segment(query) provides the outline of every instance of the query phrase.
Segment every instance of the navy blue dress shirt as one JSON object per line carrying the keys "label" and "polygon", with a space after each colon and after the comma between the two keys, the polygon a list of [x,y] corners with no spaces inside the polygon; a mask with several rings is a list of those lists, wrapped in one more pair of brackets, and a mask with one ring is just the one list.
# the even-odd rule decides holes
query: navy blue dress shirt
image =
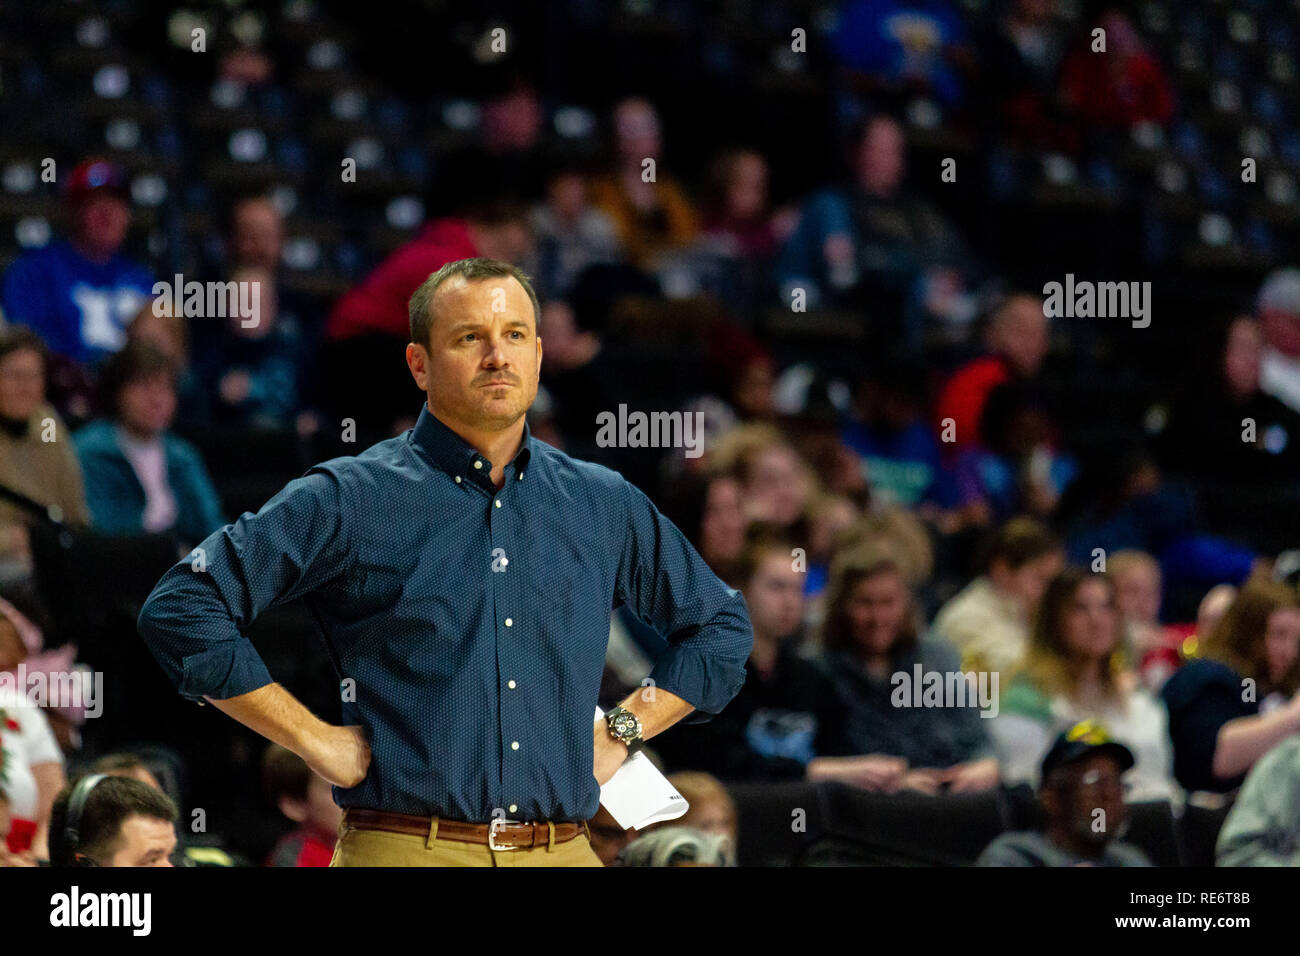
{"label": "navy blue dress shirt", "polygon": [[201,552],[169,569],[142,607],[138,630],[183,696],[224,700],[269,685],[273,679],[243,631],[263,610],[301,596],[309,604],[341,682],[343,722],[363,726],[373,751],[368,775],[357,787],[333,789],[339,805],[484,822],[496,815],[519,820],[589,820],[599,808],[599,788],[593,773],[593,726],[612,609],[624,603],[669,640],[650,674],[654,687],[678,695],[696,708],[688,722],[706,721],[735,696],[743,682],[753,636],[743,597],[718,579],[677,528],[634,486],[612,470],[573,458],[531,436],[528,429],[498,491],[489,478],[493,465],[423,407],[415,427],[362,453],[315,465],[264,504],[201,542]]}

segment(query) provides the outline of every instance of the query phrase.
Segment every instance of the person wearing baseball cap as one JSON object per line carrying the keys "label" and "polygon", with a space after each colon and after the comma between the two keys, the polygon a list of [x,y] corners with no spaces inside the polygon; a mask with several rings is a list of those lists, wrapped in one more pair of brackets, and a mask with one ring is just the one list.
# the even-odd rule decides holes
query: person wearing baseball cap
{"label": "person wearing baseball cap", "polygon": [[1125,823],[1123,775],[1136,761],[1129,748],[1111,738],[1105,728],[1095,721],[1082,721],[1058,736],[1042,762],[1039,801],[1044,822],[1041,830],[1003,833],[981,853],[977,866],[1105,866],[1140,867],[1153,865],[1141,850],[1119,839]]}
{"label": "person wearing baseball cap", "polygon": [[0,291],[4,314],[11,323],[33,328],[55,355],[83,365],[93,365],[124,346],[126,325],[152,293],[153,281],[150,271],[121,252],[131,220],[128,180],[120,166],[101,158],[90,158],[77,165],[62,183],[64,206],[70,228],[69,236],[21,255],[5,273]]}

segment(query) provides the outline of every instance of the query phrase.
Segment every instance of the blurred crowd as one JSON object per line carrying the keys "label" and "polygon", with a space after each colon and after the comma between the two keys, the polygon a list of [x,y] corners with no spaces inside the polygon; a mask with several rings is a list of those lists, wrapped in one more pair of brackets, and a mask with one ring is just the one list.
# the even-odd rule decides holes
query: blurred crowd
{"label": "blurred crowd", "polygon": [[[1236,802],[1219,842],[1221,863],[1300,862],[1300,554],[1270,544],[1267,509],[1234,526],[1206,522],[1197,489],[1218,486],[1245,503],[1300,480],[1300,268],[1276,268],[1213,326],[1214,350],[1179,360],[1187,379],[1163,382],[1143,415],[1063,404],[1057,383],[1095,374],[1094,340],[1141,333],[1055,317],[921,188],[910,158],[918,103],[971,122],[995,147],[1050,149],[1084,166],[1138,129],[1171,121],[1174,87],[1123,5],[1102,5],[1066,31],[1051,0],[1014,0],[979,18],[939,0],[844,2],[832,34],[837,80],[824,94],[848,157],[842,174],[778,203],[771,184],[787,157],[774,149],[743,144],[703,156],[668,135],[652,96],[628,95],[601,116],[605,147],[594,157],[551,148],[542,121],[544,85],[522,82],[487,104],[480,141],[445,165],[447,204],[337,297],[286,279],[286,221],[271,182],[231,201],[198,272],[133,251],[129,172],[113,158],[88,156],[59,183],[58,236],[13,258],[0,282],[0,675],[105,672],[104,714],[0,696],[0,828],[5,863],[76,862],[64,836],[70,781],[89,773],[120,778],[95,788],[84,829],[99,864],[328,865],[340,816],[326,784],[289,751],[234,734],[210,758],[237,772],[203,774],[204,735],[230,732],[214,721],[170,722],[166,686],[141,678],[129,700],[113,690],[128,669],[131,617],[68,611],[71,604],[109,601],[91,579],[115,571],[105,540],[160,548],[163,568],[316,459],[357,452],[412,425],[421,399],[402,364],[410,292],[447,261],[481,255],[523,266],[542,297],[543,384],[528,420],[536,438],[618,470],[646,491],[724,581],[743,592],[755,631],[746,685],[723,713],[707,724],[675,727],[649,743],[652,755],[692,804],[688,817],[635,834],[597,816],[592,841],[608,865],[735,865],[738,853],[733,784],[810,781],[923,798],[1025,787],[1042,806],[1040,831],[1002,836],[982,863],[1141,865],[1143,854],[1119,841],[1125,802]],[[699,458],[676,449],[601,447],[596,416],[619,408],[698,415],[707,441]],[[602,706],[641,686],[665,640],[623,609],[612,614]],[[257,287],[258,319],[191,308],[169,290],[176,280]],[[966,701],[899,694],[900,680],[959,674]],[[847,320],[846,337],[813,349],[802,335]],[[1086,811],[1102,804],[1116,821],[1099,837]],[[233,806],[254,807],[257,823],[234,824]],[[213,807],[201,831],[181,809]],[[1090,49],[1094,25],[1109,37],[1105,55]],[[320,700],[334,689],[318,672]]]}

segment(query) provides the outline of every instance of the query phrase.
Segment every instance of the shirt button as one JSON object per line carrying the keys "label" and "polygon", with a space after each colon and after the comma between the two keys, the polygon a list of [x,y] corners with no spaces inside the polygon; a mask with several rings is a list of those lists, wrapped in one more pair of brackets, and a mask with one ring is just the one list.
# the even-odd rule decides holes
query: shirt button
{"label": "shirt button", "polygon": [[461,480],[461,476],[457,475],[454,478],[455,483],[461,483],[462,479]]}
{"label": "shirt button", "polygon": [[494,504],[496,508],[500,508],[501,504],[500,500],[496,500],[495,499]]}
{"label": "shirt button", "polygon": [[516,740],[511,743],[511,750],[519,750],[519,744]]}
{"label": "shirt button", "polygon": [[508,809],[509,809],[509,812],[513,813],[517,811],[517,805],[513,804],[511,804]]}
{"label": "shirt button", "polygon": [[523,471],[520,471],[518,475],[518,480],[522,480],[524,476],[524,475]]}
{"label": "shirt button", "polygon": [[516,681],[512,679],[508,681],[507,687],[513,690],[516,686]]}
{"label": "shirt button", "polygon": [[482,460],[474,460],[474,468],[477,470],[481,470],[483,466]]}
{"label": "shirt button", "polygon": [[511,627],[513,623],[512,618],[506,618],[504,622],[506,627]]}

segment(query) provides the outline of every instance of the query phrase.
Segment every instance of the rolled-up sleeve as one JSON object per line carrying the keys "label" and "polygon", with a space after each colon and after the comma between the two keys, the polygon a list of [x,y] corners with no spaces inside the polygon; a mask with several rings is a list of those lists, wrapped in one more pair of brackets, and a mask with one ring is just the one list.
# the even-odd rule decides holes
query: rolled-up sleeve
{"label": "rolled-up sleeve", "polygon": [[683,721],[697,724],[717,714],[739,691],[745,680],[745,663],[752,648],[752,627],[742,595],[719,579],[683,535],[637,487],[624,482],[626,534],[619,564],[617,597],[666,638],[669,644],[659,655],[649,676],[654,686],[681,697],[697,709]]}
{"label": "rolled-up sleeve", "polygon": [[138,631],[180,693],[190,699],[225,699],[247,693],[273,682],[262,659],[243,632],[265,610],[312,591],[346,570],[349,553],[345,493],[341,475],[317,466],[288,484],[255,514],[248,513],[205,538],[188,557],[167,570],[146,601],[138,618]]}

